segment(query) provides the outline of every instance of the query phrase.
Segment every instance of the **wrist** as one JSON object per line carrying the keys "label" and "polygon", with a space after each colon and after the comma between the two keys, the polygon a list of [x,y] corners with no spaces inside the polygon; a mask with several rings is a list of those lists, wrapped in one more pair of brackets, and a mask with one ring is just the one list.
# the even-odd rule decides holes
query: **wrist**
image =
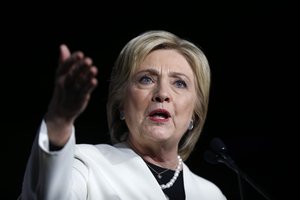
{"label": "wrist", "polygon": [[49,143],[56,149],[62,148],[67,142],[72,132],[73,124],[73,120],[69,120],[64,118],[52,115],[48,113],[45,116],[45,121],[48,131]]}

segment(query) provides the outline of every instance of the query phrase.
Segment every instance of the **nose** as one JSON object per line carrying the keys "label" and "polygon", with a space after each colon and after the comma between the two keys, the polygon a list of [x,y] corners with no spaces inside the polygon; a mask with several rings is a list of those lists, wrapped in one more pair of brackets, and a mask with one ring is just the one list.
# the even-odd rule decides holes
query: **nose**
{"label": "nose", "polygon": [[152,101],[161,103],[166,102],[170,102],[171,100],[171,98],[167,88],[161,85],[159,86],[158,87],[154,93],[153,98],[152,96]]}
{"label": "nose", "polygon": [[155,96],[152,100],[156,102],[163,103],[164,101],[169,102],[170,102],[170,98],[166,96],[157,96],[159,95]]}

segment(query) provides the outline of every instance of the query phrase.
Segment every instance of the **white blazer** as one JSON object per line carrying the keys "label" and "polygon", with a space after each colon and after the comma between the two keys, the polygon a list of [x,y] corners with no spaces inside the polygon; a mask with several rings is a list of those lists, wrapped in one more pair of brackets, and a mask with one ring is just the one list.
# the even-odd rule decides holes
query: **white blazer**
{"label": "white blazer", "polygon": [[[26,200],[111,200],[165,200],[166,198],[157,181],[141,157],[137,154],[124,143],[120,143],[113,146],[106,144],[93,145],[89,144],[75,144],[75,134],[74,127],[72,135],[64,148],[58,151],[49,152],[49,142],[47,134],[47,129],[44,121],[42,121],[41,127],[32,147],[32,151],[29,159],[27,165],[23,182],[22,193],[19,199]],[[183,177],[186,200],[226,200],[226,198],[215,184],[191,172],[187,166],[183,163]]]}

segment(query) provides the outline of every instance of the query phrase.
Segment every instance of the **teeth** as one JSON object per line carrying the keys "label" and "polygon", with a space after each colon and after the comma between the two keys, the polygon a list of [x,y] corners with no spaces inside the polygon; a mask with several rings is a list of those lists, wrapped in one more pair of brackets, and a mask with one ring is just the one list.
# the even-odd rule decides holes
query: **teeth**
{"label": "teeth", "polygon": [[161,119],[165,119],[166,117],[160,115],[156,115],[153,117]]}
{"label": "teeth", "polygon": [[166,119],[170,117],[168,113],[167,112],[163,112],[158,111],[150,113],[150,115],[148,116],[154,117],[160,119]]}
{"label": "teeth", "polygon": [[163,113],[157,113],[151,116],[158,118],[163,118],[164,119],[168,117],[168,116]]}

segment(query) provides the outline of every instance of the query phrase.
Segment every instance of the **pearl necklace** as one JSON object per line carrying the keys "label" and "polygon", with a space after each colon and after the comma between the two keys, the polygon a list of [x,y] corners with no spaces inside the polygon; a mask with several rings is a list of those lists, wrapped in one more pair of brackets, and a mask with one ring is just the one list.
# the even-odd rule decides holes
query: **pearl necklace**
{"label": "pearl necklace", "polygon": [[165,184],[161,184],[160,186],[163,190],[169,188],[174,184],[178,177],[182,167],[182,160],[180,156],[179,155],[177,156],[178,160],[178,164],[173,177],[172,178],[169,182]]}

